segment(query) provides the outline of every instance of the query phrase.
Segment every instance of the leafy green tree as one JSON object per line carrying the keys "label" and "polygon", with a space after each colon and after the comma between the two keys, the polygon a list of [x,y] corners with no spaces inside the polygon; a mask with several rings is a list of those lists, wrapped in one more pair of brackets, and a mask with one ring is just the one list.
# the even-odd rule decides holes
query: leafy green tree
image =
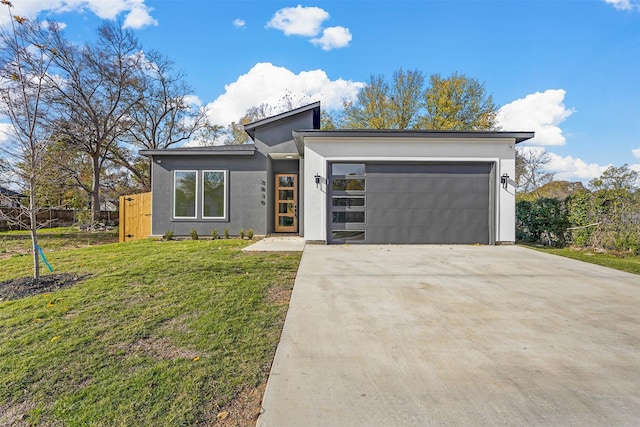
{"label": "leafy green tree", "polygon": [[497,108],[493,101],[492,96],[487,94],[484,84],[473,78],[469,78],[463,74],[455,73],[448,77],[444,78],[437,74],[430,76],[430,84],[425,93],[426,107],[426,114],[420,119],[420,127],[425,129],[471,131],[493,130],[497,129],[496,117]]}
{"label": "leafy green tree", "polygon": [[491,95],[487,94],[484,84],[475,79],[455,73],[449,77],[444,78],[437,74],[430,76],[428,85],[425,90],[425,77],[418,69],[406,72],[400,69],[393,73],[392,80],[388,83],[383,75],[371,76],[367,85],[359,91],[355,100],[344,104],[342,119],[338,124],[345,128],[360,129],[416,129],[447,130],[497,130],[496,116],[497,110]]}
{"label": "leafy green tree", "polygon": [[600,177],[592,179],[589,184],[593,188],[596,190],[618,190],[620,189],[630,191],[636,189],[639,183],[640,173],[629,168],[627,164],[620,166],[621,167],[610,166],[604,171]]}
{"label": "leafy green tree", "polygon": [[355,101],[344,103],[344,118],[343,127],[353,129],[404,129],[415,128],[419,121],[419,114],[423,106],[422,98],[424,83],[424,75],[418,70],[406,72],[400,69],[394,72],[391,83],[387,83],[383,75],[371,76],[367,85],[359,91]]}
{"label": "leafy green tree", "polygon": [[560,200],[564,200],[573,195],[579,192],[588,192],[588,191],[581,182],[557,181],[550,181],[548,183],[529,193],[520,193],[516,196],[518,200],[534,200],[538,198],[552,198]]}

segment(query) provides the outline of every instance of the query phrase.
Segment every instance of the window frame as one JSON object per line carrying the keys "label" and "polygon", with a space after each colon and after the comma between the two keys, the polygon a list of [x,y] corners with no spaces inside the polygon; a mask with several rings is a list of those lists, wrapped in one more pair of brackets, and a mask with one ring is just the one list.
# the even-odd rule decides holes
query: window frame
{"label": "window frame", "polygon": [[[228,171],[224,169],[212,169],[208,170],[202,170],[202,178],[202,201],[201,212],[203,220],[226,220],[228,211]],[[223,184],[223,195],[224,199],[223,208],[223,216],[205,216],[205,194],[204,196],[205,187],[204,183],[205,179],[205,174],[211,172],[222,172],[224,181]]]}
{"label": "window frame", "polygon": [[[173,171],[173,201],[172,211],[174,219],[197,219],[198,208],[198,198],[199,192],[198,185],[199,177],[198,170],[186,170],[181,169]],[[176,210],[176,191],[177,175],[180,173],[195,173],[195,181],[194,197],[195,195],[194,204],[194,216],[178,216]]]}

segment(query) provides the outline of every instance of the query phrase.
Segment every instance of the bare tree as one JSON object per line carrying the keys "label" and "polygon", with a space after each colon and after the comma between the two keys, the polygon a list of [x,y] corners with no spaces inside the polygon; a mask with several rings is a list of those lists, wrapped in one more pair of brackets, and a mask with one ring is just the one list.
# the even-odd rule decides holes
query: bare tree
{"label": "bare tree", "polygon": [[546,168],[550,161],[549,155],[544,149],[516,148],[516,181],[518,190],[523,193],[529,193],[538,189],[553,180],[554,174],[548,171]]}
{"label": "bare tree", "polygon": [[128,115],[131,123],[126,136],[133,148],[121,145],[113,148],[110,157],[113,162],[129,170],[145,191],[150,191],[150,160],[137,155],[134,149],[165,149],[189,140],[203,129],[206,118],[204,108],[199,108],[193,104],[191,97],[192,89],[184,82],[184,74],[174,71],[174,65],[171,60],[156,51],[145,55],[144,69],[140,76],[144,81],[141,87],[143,96],[130,110]]}
{"label": "bare tree", "polygon": [[55,104],[56,108],[55,121],[51,124],[55,129],[57,138],[64,140],[70,148],[86,153],[91,163],[92,178],[90,185],[77,179],[77,184],[89,193],[91,202],[91,225],[96,224],[100,208],[100,191],[101,173],[114,148],[127,135],[133,124],[130,114],[143,98],[146,90],[144,86],[145,80],[142,76],[144,60],[138,41],[132,32],[111,21],[101,25],[97,31],[97,42],[79,47],[65,40],[59,27],[54,29],[52,40],[53,57],[56,70],[60,77],[50,81],[56,88]]}
{"label": "bare tree", "polygon": [[5,165],[17,179],[29,196],[28,206],[21,208],[19,215],[3,218],[30,230],[32,244],[33,266],[33,278],[38,281],[40,274],[37,215],[39,208],[36,199],[36,193],[41,181],[41,170],[45,161],[46,149],[51,140],[45,120],[50,108],[45,101],[46,93],[50,90],[48,73],[53,58],[51,48],[47,45],[49,32],[38,22],[11,14],[12,4],[6,0],[0,0],[7,7],[11,24],[10,28],[0,28],[0,112],[8,118],[10,123],[5,142],[0,145],[0,149],[7,158]]}

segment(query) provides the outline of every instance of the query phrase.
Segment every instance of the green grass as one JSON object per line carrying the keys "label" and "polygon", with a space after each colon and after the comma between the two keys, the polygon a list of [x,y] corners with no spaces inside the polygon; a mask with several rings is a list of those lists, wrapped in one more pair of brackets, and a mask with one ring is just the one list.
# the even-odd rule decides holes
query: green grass
{"label": "green grass", "polygon": [[[219,241],[163,241],[143,240],[130,243],[105,245],[52,252],[48,257],[57,272],[77,272],[91,275],[88,279],[64,290],[0,303],[0,422],[4,413],[26,414],[24,421],[31,425],[102,426],[113,425],[142,425],[165,426],[214,424],[217,413],[245,388],[257,386],[266,379],[283,324],[288,301],[273,297],[291,289],[301,254],[266,253],[248,254],[239,250],[248,243],[237,240]],[[0,260],[0,281],[30,275],[30,257],[13,257]]]}
{"label": "green grass", "polygon": [[[118,231],[112,231],[80,232],[77,227],[59,227],[39,230],[37,234],[39,246],[47,253],[54,251],[118,242]],[[22,256],[30,253],[31,247],[31,237],[29,231],[22,230],[18,231],[10,231],[0,232],[0,260],[8,257],[17,256]]]}
{"label": "green grass", "polygon": [[566,257],[582,261],[636,274],[640,274],[640,256],[634,255],[621,255],[609,253],[603,253],[586,250],[577,250],[569,248],[559,248],[541,247],[530,245],[524,245],[530,248],[552,254]]}

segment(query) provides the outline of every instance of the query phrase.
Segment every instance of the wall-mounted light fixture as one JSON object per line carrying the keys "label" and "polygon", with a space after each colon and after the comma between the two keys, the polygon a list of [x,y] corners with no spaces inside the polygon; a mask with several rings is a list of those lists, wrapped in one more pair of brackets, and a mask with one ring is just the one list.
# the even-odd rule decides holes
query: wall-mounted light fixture
{"label": "wall-mounted light fixture", "polygon": [[508,188],[509,175],[506,173],[505,173],[500,177],[500,181],[502,185],[505,190]]}
{"label": "wall-mounted light fixture", "polygon": [[320,177],[320,175],[316,173],[315,176],[314,175],[316,185],[320,184],[321,175]]}

